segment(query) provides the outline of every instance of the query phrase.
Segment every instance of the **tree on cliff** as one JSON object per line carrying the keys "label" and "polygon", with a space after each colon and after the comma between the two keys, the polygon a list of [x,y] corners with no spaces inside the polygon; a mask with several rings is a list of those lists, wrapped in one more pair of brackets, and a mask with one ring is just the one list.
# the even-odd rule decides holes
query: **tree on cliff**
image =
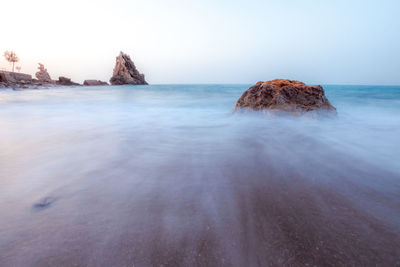
{"label": "tree on cliff", "polygon": [[5,59],[9,62],[12,63],[12,72],[14,72],[14,64],[19,61],[19,59],[15,52],[13,51],[5,51],[3,55],[4,55]]}

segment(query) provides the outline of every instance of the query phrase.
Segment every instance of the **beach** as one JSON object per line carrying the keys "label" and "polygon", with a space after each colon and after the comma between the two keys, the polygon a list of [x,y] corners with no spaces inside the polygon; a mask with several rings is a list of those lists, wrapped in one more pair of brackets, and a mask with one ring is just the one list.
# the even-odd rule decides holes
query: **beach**
{"label": "beach", "polygon": [[171,85],[67,87],[23,91],[0,90],[0,237],[0,266],[395,266],[400,265],[400,159],[400,86],[361,86],[323,85],[327,96],[337,110],[336,116],[313,115],[295,116],[262,112],[232,112],[236,101],[250,85]]}

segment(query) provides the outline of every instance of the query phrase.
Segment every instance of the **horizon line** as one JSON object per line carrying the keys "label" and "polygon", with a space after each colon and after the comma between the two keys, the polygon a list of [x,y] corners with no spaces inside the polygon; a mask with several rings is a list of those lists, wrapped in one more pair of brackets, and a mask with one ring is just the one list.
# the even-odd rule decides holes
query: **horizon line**
{"label": "horizon line", "polygon": [[[213,82],[205,82],[207,83],[201,82],[203,83],[150,83],[147,85],[251,85],[256,83],[227,83],[223,82],[219,83]],[[365,84],[347,83],[349,84],[343,83],[307,83],[305,84],[314,85],[318,85],[327,86],[331,85],[338,86],[399,86],[400,88],[400,84]],[[290,79],[289,79],[287,80],[292,80]]]}

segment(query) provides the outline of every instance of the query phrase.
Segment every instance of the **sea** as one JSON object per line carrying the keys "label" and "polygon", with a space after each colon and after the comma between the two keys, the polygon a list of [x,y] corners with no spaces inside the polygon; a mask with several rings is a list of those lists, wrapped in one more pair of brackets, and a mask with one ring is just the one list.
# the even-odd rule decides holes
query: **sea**
{"label": "sea", "polygon": [[240,84],[181,84],[175,85],[67,87],[23,90],[0,90],[0,266],[400,266],[400,86],[323,85],[327,98],[336,108],[336,114],[312,114],[295,115],[253,111],[233,112],[237,99],[252,85]]}

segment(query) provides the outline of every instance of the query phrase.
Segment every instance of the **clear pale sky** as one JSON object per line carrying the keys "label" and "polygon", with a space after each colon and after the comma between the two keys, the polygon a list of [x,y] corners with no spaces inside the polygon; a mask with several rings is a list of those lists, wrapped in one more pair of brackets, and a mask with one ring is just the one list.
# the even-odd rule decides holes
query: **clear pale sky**
{"label": "clear pale sky", "polygon": [[[3,0],[0,6],[1,41],[0,52],[11,49],[19,55],[23,72],[35,74],[38,61],[45,65],[53,79],[57,79],[61,74],[80,82],[85,79],[95,79],[108,80],[111,76],[116,54],[121,50],[131,55],[139,71],[144,72],[149,83],[249,83],[276,78],[298,79],[308,83],[333,84],[400,84],[400,0],[334,0],[330,1],[312,0],[248,0],[244,1],[228,0],[204,0],[200,1],[168,0],[97,0],[93,1],[75,0],[15,0],[9,1]],[[0,67],[10,69],[10,65],[1,56]]]}

